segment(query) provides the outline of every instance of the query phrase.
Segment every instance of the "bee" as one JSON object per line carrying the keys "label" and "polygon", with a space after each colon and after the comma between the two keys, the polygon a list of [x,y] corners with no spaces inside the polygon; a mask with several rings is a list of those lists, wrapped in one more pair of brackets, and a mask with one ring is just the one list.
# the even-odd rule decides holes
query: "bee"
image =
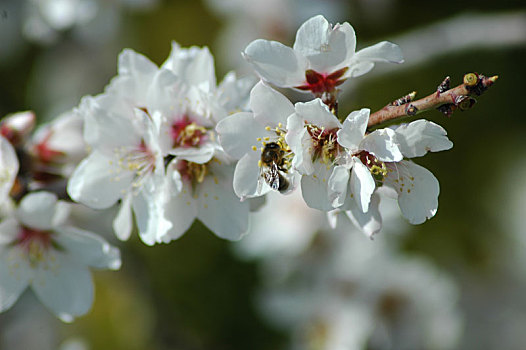
{"label": "bee", "polygon": [[282,193],[289,188],[289,181],[280,173],[282,172],[286,173],[288,171],[285,167],[285,152],[279,144],[275,142],[270,142],[265,145],[261,155],[261,162],[262,176],[267,184],[274,190],[276,190]]}

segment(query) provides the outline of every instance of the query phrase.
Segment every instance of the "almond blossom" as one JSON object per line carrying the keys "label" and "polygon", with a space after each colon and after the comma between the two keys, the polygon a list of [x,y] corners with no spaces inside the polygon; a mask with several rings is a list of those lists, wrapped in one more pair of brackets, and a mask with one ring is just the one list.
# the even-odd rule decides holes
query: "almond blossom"
{"label": "almond blossom", "polygon": [[381,219],[378,209],[379,199],[373,195],[376,188],[376,178],[387,173],[385,162],[394,162],[402,160],[403,156],[396,143],[394,130],[388,129],[379,129],[366,135],[367,122],[369,118],[370,110],[365,108],[358,111],[351,112],[343,123],[343,127],[337,133],[338,142],[346,149],[346,156],[335,168],[328,181],[329,195],[333,207],[345,210],[353,222],[369,236],[378,231],[381,226]]}
{"label": "almond blossom", "polygon": [[77,167],[70,178],[67,189],[71,198],[92,208],[105,209],[115,204],[118,200],[122,200],[120,210],[114,222],[114,229],[119,239],[128,239],[132,229],[132,220],[131,211],[133,207],[141,238],[147,244],[154,244],[159,236],[172,225],[163,218],[162,204],[164,195],[161,188],[164,178],[164,162],[158,142],[158,135],[154,124],[147,113],[112,95],[102,95],[94,98],[90,97],[84,99],[80,109],[85,119],[84,139],[93,150]]}
{"label": "almond blossom", "polygon": [[87,314],[93,302],[94,292],[92,280],[88,267],[117,270],[121,264],[119,251],[97,235],[68,225],[69,204],[58,200],[54,194],[46,192],[34,192],[25,196],[12,217],[6,219],[0,223],[0,312],[9,309],[29,285],[43,304],[64,322],[71,322],[75,317]]}
{"label": "almond blossom", "polygon": [[[408,160],[404,160],[397,162],[386,162],[385,165],[387,170],[384,174],[383,181],[385,192],[398,199],[398,203],[404,217],[412,224],[421,224],[435,215],[438,207],[439,183],[433,174],[427,169]],[[454,144],[448,139],[446,131],[441,126],[426,120],[417,120],[407,124],[403,124],[394,129],[398,147],[405,158],[411,158],[423,156],[428,152],[436,152],[450,149]]]}
{"label": "almond blossom", "polygon": [[323,16],[319,15],[309,19],[298,29],[295,42],[292,48],[286,46],[278,42],[258,39],[249,44],[243,54],[245,58],[254,68],[261,78],[280,87],[289,87],[312,92],[316,97],[322,97],[324,93],[333,94],[337,86],[341,85],[347,78],[360,76],[371,70],[377,62],[403,63],[403,58],[399,47],[392,43],[384,41],[356,52],[356,39],[354,30],[350,24],[346,22],[332,26]]}
{"label": "almond blossom", "polygon": [[337,141],[337,132],[341,129],[342,125],[336,117],[320,99],[304,103],[295,103],[295,113],[288,118],[287,125],[288,130],[286,140],[295,156],[292,162],[293,167],[302,175],[301,182],[301,188],[305,202],[312,208],[328,211],[334,209],[329,200],[328,182],[335,164],[339,157],[342,148]]}
{"label": "almond blossom", "polygon": [[[294,105],[284,96],[264,83],[260,82],[251,90],[249,106],[252,112],[241,112],[230,115],[218,123],[216,129],[219,136],[219,142],[227,154],[238,161],[235,169],[233,186],[236,194],[242,200],[263,195],[273,189],[285,193],[293,189],[294,181],[291,165],[292,152],[286,142],[285,137],[286,132],[285,127],[287,118],[294,112]],[[272,156],[272,153],[276,153],[276,159],[272,158],[269,162],[265,161],[265,155]]]}

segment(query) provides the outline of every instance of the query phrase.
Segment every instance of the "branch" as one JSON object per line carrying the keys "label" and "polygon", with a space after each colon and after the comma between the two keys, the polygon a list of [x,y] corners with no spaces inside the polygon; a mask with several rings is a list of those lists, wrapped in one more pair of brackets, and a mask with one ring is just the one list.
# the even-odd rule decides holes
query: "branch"
{"label": "branch", "polygon": [[394,119],[407,116],[413,116],[419,113],[435,108],[449,116],[457,109],[464,110],[471,108],[476,101],[473,96],[479,96],[487,90],[497,80],[498,76],[488,77],[475,73],[469,73],[464,76],[462,85],[449,89],[450,78],[446,77],[442,83],[437,88],[437,92],[418,100],[414,100],[416,93],[415,91],[392,102],[380,110],[371,114],[369,119],[368,126],[369,127]]}

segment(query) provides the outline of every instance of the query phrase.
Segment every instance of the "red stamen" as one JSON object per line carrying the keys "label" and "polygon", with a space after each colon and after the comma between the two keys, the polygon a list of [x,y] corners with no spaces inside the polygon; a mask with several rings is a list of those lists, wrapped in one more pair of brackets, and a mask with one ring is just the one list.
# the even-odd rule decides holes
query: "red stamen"
{"label": "red stamen", "polygon": [[306,82],[304,85],[298,86],[296,88],[307,91],[311,91],[314,95],[319,96],[324,93],[333,93],[336,87],[342,84],[346,79],[341,79],[342,77],[348,69],[348,66],[331,73],[319,73],[313,70],[308,70],[305,72]]}

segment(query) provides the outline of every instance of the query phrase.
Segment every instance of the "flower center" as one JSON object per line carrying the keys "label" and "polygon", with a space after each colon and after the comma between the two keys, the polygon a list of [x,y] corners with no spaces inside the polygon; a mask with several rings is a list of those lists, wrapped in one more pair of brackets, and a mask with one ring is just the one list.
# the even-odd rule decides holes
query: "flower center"
{"label": "flower center", "polygon": [[324,92],[332,94],[335,90],[337,86],[341,85],[346,79],[341,79],[342,77],[348,69],[348,67],[345,67],[334,72],[329,74],[325,73],[319,73],[313,70],[307,70],[305,73],[306,80],[304,85],[298,86],[296,88],[301,90],[310,91],[317,97],[321,97]]}
{"label": "flower center", "polygon": [[177,169],[183,179],[184,180],[191,183],[192,187],[203,182],[205,178],[208,173],[208,169],[207,164],[201,164],[188,161],[184,160],[180,160],[177,164]]}
{"label": "flower center", "polygon": [[201,126],[190,120],[189,116],[184,116],[182,119],[178,120],[172,124],[171,134],[173,139],[173,148],[181,147],[186,148],[193,147],[197,147],[201,145],[209,139],[208,131],[205,127]]}
{"label": "flower center", "polygon": [[379,160],[372,154],[366,151],[362,151],[355,155],[359,158],[364,165],[366,165],[369,170],[373,176],[374,179],[379,182],[382,182],[384,178],[388,175],[388,170],[385,163]]}
{"label": "flower center", "polygon": [[[139,188],[142,184],[146,176],[154,172],[156,165],[156,156],[147,146],[143,139],[138,146],[130,148],[124,147],[118,148],[114,150],[115,155],[119,169],[123,171],[135,173],[135,178],[132,184],[133,188]],[[120,180],[120,175],[118,172],[114,178],[115,182]]]}
{"label": "flower center", "polygon": [[51,238],[52,232],[48,231],[38,230],[22,226],[17,238],[15,244],[21,248],[28,258],[31,267],[35,267],[46,259],[46,252],[54,245]]}
{"label": "flower center", "polygon": [[340,146],[337,142],[337,134],[338,128],[334,128],[328,130],[323,127],[320,127],[312,124],[306,123],[305,125],[310,136],[312,141],[312,148],[313,160],[321,159],[322,162],[326,164],[332,163],[338,155],[340,150]]}

